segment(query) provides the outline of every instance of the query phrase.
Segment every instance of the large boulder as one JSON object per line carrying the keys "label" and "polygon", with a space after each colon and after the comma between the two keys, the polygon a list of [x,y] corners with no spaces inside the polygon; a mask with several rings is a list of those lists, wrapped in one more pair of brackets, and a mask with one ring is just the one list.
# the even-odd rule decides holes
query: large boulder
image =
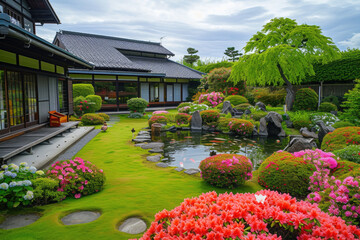
{"label": "large boulder", "polygon": [[191,124],[191,131],[201,131],[202,129],[202,119],[199,111],[195,111],[192,115]]}
{"label": "large boulder", "polygon": [[225,114],[229,113],[233,116],[234,115],[234,111],[232,107],[230,102],[228,101],[224,101],[223,106],[222,113]]}
{"label": "large boulder", "polygon": [[256,107],[261,110],[263,111],[267,111],[266,108],[265,104],[259,101],[259,102],[256,103],[255,106]]}
{"label": "large boulder", "polygon": [[279,113],[275,112],[269,112],[265,117],[265,119],[267,123],[267,127],[268,135],[271,136],[285,137],[286,135],[285,131],[283,130],[281,122],[282,122],[282,117]]}
{"label": "large boulder", "polygon": [[308,149],[318,148],[317,147],[315,140],[312,138],[294,137],[285,148],[284,150],[289,152],[292,153]]}
{"label": "large boulder", "polygon": [[303,137],[308,138],[313,138],[317,139],[318,138],[318,134],[317,134],[313,132],[309,131],[307,127],[302,128],[300,129],[300,133],[301,133]]}
{"label": "large boulder", "polygon": [[260,119],[259,134],[261,136],[268,136],[267,126],[267,122],[265,118],[266,117],[264,117]]}
{"label": "large boulder", "polygon": [[321,144],[323,140],[323,139],[327,133],[332,132],[336,129],[331,126],[326,126],[324,122],[320,120],[321,121],[319,121],[315,123],[319,126],[319,130],[318,135],[320,146]]}

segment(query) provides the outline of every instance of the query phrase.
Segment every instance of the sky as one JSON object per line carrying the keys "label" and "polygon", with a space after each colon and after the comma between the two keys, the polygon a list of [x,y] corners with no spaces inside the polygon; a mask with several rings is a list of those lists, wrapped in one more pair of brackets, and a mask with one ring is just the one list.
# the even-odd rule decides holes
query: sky
{"label": "sky", "polygon": [[360,0],[246,0],[103,0],[99,1],[91,0],[49,0],[61,21],[61,25],[47,24],[37,27],[37,35],[51,42],[57,31],[64,30],[82,32],[155,42],[159,42],[175,54],[174,60],[179,60],[187,53],[186,48],[191,47],[197,49],[202,60],[213,61],[225,58],[224,52],[227,47],[234,47],[241,51],[253,34],[261,30],[263,25],[276,17],[284,17],[295,19],[300,24],[319,25],[324,35],[331,38],[341,51],[350,48],[360,48]]}

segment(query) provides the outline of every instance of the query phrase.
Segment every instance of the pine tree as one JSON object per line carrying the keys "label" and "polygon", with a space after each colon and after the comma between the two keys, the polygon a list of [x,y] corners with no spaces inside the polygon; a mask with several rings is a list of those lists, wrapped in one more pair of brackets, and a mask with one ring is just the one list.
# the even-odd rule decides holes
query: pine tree
{"label": "pine tree", "polygon": [[242,55],[243,54],[238,52],[240,51],[236,50],[235,51],[235,47],[229,47],[225,50],[224,54],[229,57],[229,61],[230,60],[233,62],[237,61]]}
{"label": "pine tree", "polygon": [[187,51],[189,55],[184,55],[183,61],[184,59],[184,61],[192,66],[193,66],[193,62],[194,63],[200,59],[201,58],[197,55],[194,55],[199,51],[193,48],[188,48]]}

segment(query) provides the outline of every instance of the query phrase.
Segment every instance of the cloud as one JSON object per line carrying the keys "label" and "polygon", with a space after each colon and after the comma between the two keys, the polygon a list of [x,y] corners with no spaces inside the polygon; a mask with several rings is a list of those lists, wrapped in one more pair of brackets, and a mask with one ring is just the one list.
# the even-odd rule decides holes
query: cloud
{"label": "cloud", "polygon": [[350,39],[343,41],[338,42],[342,45],[343,45],[349,48],[360,48],[360,33],[355,33]]}

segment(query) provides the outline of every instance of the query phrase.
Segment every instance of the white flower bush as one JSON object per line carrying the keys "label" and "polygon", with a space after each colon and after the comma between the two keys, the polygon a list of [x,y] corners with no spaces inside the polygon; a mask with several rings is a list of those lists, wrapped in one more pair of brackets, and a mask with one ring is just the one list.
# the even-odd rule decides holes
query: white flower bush
{"label": "white flower bush", "polygon": [[339,121],[340,121],[340,119],[334,115],[330,113],[315,113],[310,115],[311,125],[311,127],[313,127],[317,130],[315,131],[319,131],[319,127],[316,124],[317,121],[323,121],[326,126],[331,126],[335,123]]}

